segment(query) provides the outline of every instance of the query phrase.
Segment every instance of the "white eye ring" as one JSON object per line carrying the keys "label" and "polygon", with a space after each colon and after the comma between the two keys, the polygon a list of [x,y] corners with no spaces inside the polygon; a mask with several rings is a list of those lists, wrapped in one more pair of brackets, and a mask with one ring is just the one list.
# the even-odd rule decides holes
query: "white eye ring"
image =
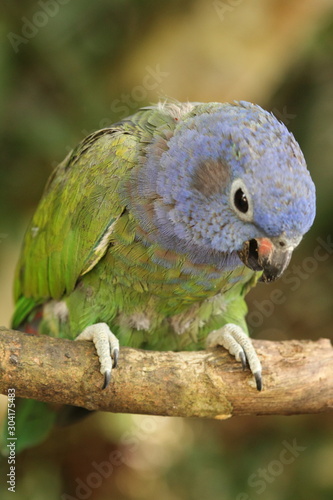
{"label": "white eye ring", "polygon": [[[253,206],[252,199],[242,179],[238,178],[233,181],[231,186],[230,193],[230,205],[241,220],[248,222],[253,222]],[[238,206],[237,203],[237,197],[240,197],[238,201]]]}

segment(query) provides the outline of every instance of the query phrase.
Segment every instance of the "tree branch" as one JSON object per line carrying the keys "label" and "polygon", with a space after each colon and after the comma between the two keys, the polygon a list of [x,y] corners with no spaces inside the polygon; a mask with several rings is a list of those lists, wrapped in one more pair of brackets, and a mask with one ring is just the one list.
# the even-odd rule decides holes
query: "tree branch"
{"label": "tree branch", "polygon": [[329,339],[322,339],[315,342],[294,340],[277,342],[257,340],[253,341],[262,362],[264,387],[261,393],[256,390],[253,378],[249,371],[244,372],[228,353],[221,349],[193,352],[153,352],[122,347],[120,352],[119,367],[113,371],[111,384],[105,391],[101,390],[103,378],[99,371],[98,359],[93,345],[88,342],[76,342],[44,336],[34,336],[0,327],[0,393],[7,394],[8,388],[15,388],[17,397],[32,398],[47,402],[70,404],[94,410],[161,415],[224,418],[236,415],[254,415],[314,413],[333,411],[333,349]]}

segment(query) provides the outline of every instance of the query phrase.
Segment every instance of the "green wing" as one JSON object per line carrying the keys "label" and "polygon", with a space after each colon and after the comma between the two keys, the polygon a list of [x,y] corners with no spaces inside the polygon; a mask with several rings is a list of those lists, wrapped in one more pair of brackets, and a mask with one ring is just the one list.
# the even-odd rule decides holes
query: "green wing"
{"label": "green wing", "polygon": [[47,185],[43,197],[27,231],[18,268],[15,287],[15,297],[17,301],[21,295],[38,299],[51,297],[57,299],[72,291],[79,276],[89,271],[103,256],[108,246],[113,224],[121,215],[124,208],[117,194],[118,184],[135,164],[135,157],[137,150],[138,139],[135,135],[114,129],[104,129],[89,136],[58,166]]}
{"label": "green wing", "polygon": [[151,143],[155,133],[163,136],[174,129],[176,122],[167,112],[158,108],[144,108],[134,115],[116,124],[111,128],[100,130],[87,137],[57,168],[49,180],[38,208],[26,233],[16,275],[15,286],[16,308],[12,325],[17,328],[34,308],[49,298],[58,299],[72,292],[79,277],[91,270],[105,254],[112,236],[113,226],[121,216],[126,207],[118,192],[119,186],[131,169],[138,165],[142,159],[144,148]]}

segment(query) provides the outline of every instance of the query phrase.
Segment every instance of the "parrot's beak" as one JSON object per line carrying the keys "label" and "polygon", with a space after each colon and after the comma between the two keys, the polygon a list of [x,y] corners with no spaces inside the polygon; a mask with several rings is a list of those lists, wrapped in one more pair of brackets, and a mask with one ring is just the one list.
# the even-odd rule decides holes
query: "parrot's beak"
{"label": "parrot's beak", "polygon": [[290,261],[293,249],[295,245],[288,245],[283,241],[276,238],[272,239],[266,238],[257,238],[245,242],[242,248],[238,253],[241,260],[246,266],[255,271],[263,271],[260,281],[267,282],[271,282],[280,277],[287,267]]}

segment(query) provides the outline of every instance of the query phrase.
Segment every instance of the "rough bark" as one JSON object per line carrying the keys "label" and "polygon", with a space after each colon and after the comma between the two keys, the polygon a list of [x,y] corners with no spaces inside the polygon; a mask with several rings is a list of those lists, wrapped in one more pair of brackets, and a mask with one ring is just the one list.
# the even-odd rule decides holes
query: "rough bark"
{"label": "rough bark", "polygon": [[193,352],[153,352],[122,347],[120,352],[119,367],[113,371],[111,384],[106,390],[102,390],[103,378],[99,371],[98,359],[93,345],[88,342],[76,342],[43,336],[33,336],[0,327],[0,393],[7,394],[8,388],[15,388],[17,397],[32,398],[48,402],[70,404],[96,410],[116,412],[195,417],[226,418],[238,415],[263,415],[276,414],[283,415],[328,412],[333,412],[333,349],[329,339],[322,339],[315,342],[290,340],[277,342],[258,340],[253,341],[263,365],[263,390],[259,393],[255,388],[253,377],[249,371],[243,371],[238,363],[223,349]]}

